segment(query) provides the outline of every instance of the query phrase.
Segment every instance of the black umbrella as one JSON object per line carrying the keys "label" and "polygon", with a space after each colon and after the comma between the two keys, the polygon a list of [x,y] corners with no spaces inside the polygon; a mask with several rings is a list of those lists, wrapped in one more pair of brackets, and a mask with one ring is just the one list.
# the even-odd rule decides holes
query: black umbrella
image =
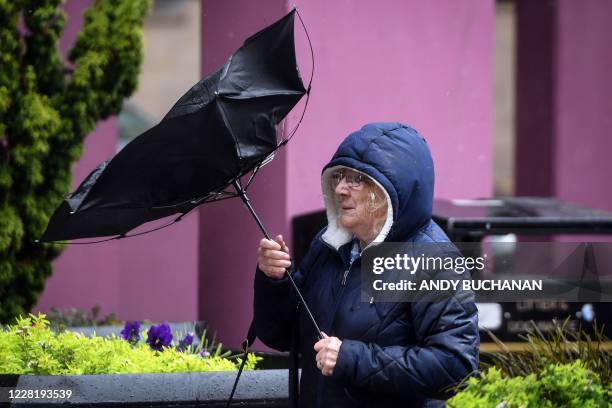
{"label": "black umbrella", "polygon": [[[177,218],[164,226],[172,224],[201,204],[239,196],[255,219],[263,234],[271,239],[250,204],[246,191],[258,169],[272,159],[275,151],[287,142],[296,130],[283,140],[277,141],[276,127],[304,95],[308,94],[299,75],[294,48],[294,11],[247,39],[239,50],[233,54],[225,65],[192,87],[172,108],[160,123],[136,138],[110,160],[99,165],[60,205],[50,220],[41,240],[47,242],[96,237],[111,237],[98,242],[143,234],[129,232],[142,224],[177,214]],[[244,344],[245,357],[232,391],[233,395],[246,358],[246,351],[255,338],[252,324]],[[292,277],[286,274],[320,335],[320,330]],[[248,181],[243,184],[242,178],[248,175]]]}
{"label": "black umbrella", "polygon": [[[241,195],[240,178],[257,169],[287,140],[277,142],[276,127],[307,91],[300,78],[296,61],[294,43],[294,10],[280,20],[249,38],[224,66],[195,85],[176,103],[160,123],[136,138],[114,157],[98,166],[59,207],[52,217],[40,241],[55,241],[95,237],[124,237],[133,229],[145,223],[175,214],[184,215],[202,203]],[[226,188],[232,185],[239,187],[236,192],[226,192]]]}

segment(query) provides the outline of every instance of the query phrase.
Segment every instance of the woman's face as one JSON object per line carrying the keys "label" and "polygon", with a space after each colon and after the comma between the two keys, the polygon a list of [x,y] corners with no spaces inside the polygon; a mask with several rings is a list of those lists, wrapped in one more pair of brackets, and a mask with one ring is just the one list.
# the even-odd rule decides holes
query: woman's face
{"label": "woman's face", "polygon": [[[366,242],[370,242],[375,238],[378,233],[374,227],[375,223],[381,215],[381,211],[372,211],[372,192],[381,190],[375,184],[368,180],[366,176],[362,174],[346,168],[342,168],[332,173],[332,186],[335,186],[335,196],[339,211],[339,220],[340,225],[351,232],[359,239]],[[380,193],[375,195],[382,196]],[[386,208],[384,212],[386,216]]]}

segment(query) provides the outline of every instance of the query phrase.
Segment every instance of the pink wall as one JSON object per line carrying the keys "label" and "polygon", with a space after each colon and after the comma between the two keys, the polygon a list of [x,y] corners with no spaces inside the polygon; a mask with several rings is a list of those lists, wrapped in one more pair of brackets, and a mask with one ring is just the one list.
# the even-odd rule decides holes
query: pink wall
{"label": "pink wall", "polygon": [[[45,289],[35,310],[47,311],[51,307],[65,308],[74,307],[89,309],[96,304],[100,305],[103,313],[119,312],[119,294],[117,289],[119,285],[119,243],[115,241],[94,245],[83,245],[67,246],[60,257],[53,262],[53,275],[47,280]],[[76,188],[79,184],[99,162],[113,155],[115,150],[115,138],[117,126],[116,118],[114,118],[100,123],[92,134],[86,139],[82,157],[74,167],[72,187]]]}
{"label": "pink wall", "polygon": [[[470,197],[489,196],[492,191],[491,155],[492,103],[492,40],[493,2],[446,1],[442,2],[399,1],[363,2],[310,0],[297,2],[313,43],[316,63],[312,94],[304,122],[293,140],[255,182],[251,199],[271,234],[283,233],[289,242],[291,220],[294,216],[322,208],[319,177],[322,166],[328,161],[340,141],[350,132],[371,121],[401,121],[413,125],[428,139],[434,156],[437,175],[436,195],[440,197]],[[261,236],[254,222],[239,202],[224,201],[201,210],[201,250],[200,313],[219,333],[220,339],[230,346],[237,346],[245,335],[252,313],[252,281],[256,258],[256,248]],[[222,2],[203,1],[203,69],[206,73],[222,64],[247,36],[285,14],[293,4],[279,1],[253,2],[244,0]],[[300,25],[296,29],[299,63],[306,82],[310,76],[310,53]],[[301,113],[299,106],[288,116],[287,127],[292,129]]]}
{"label": "pink wall", "polygon": [[517,128],[516,181],[518,195],[554,196],[560,199],[606,210],[612,210],[612,186],[609,175],[612,169],[610,162],[612,123],[612,83],[609,78],[612,67],[612,31],[606,19],[612,14],[612,3],[605,0],[590,0],[579,3],[567,0],[540,2],[521,0],[518,4]]}
{"label": "pink wall", "polygon": [[612,28],[609,23],[609,19],[612,14],[612,2],[605,0],[590,0],[579,3],[566,0],[562,0],[558,3],[556,56],[557,60],[555,78],[557,84],[555,103],[556,148],[554,153],[556,157],[556,167],[555,188],[556,196],[562,199],[612,211],[612,184],[610,178],[612,167],[610,155],[612,151],[612,82],[609,77],[612,70]]}
{"label": "pink wall", "polygon": [[[251,318],[252,292],[252,280],[255,264],[257,245],[262,236],[256,224],[239,199],[235,199],[206,205],[200,209],[200,317],[208,321],[211,328],[218,331],[220,340],[229,346],[238,347],[245,335]],[[255,2],[248,0],[218,2],[205,0],[202,5],[202,36],[203,76],[225,63],[227,59],[242,43],[248,36],[283,16],[286,12],[284,1]],[[261,220],[271,233],[278,231],[287,231],[286,224],[286,152],[281,151],[273,162],[261,170],[249,191],[249,197]]]}
{"label": "pink wall", "polygon": [[[390,0],[373,3],[366,2],[311,0],[297,2],[313,42],[316,63],[311,100],[302,126],[288,148],[288,219],[296,215],[321,208],[320,170],[329,160],[340,142],[349,133],[372,121],[399,121],[412,125],[427,139],[432,151],[436,168],[436,197],[472,198],[491,194],[492,79],[493,2],[446,1],[434,2]],[[302,69],[308,72],[303,76],[309,79],[310,55],[304,36],[297,36]],[[290,116],[291,128],[300,112],[296,108]]]}
{"label": "pink wall", "polygon": [[[114,312],[122,319],[181,320],[196,320],[197,314],[198,245],[198,214],[191,214],[179,223],[163,231],[128,239],[93,245],[68,246],[62,254],[54,263],[54,273],[47,283],[36,309],[45,311],[54,306],[62,308],[77,307],[88,309],[97,304],[101,306],[102,315]],[[77,186],[99,162],[113,156],[116,150],[117,136],[117,122],[114,117],[99,124],[95,131],[87,137],[81,158],[74,168],[73,179],[73,189]],[[90,2],[71,0],[64,6],[69,17],[60,46],[63,52],[70,48],[82,24],[82,14]]]}
{"label": "pink wall", "polygon": [[[316,63],[312,97],[302,126],[294,139],[258,177],[249,193],[255,208],[271,233],[283,233],[289,242],[292,217],[322,208],[319,180],[320,171],[344,136],[369,121],[402,121],[413,125],[428,139],[436,163],[437,197],[478,197],[492,194],[491,136],[492,128],[492,49],[493,1],[474,2],[449,0],[434,2],[387,0],[379,2],[300,0],[296,1],[313,41]],[[171,320],[206,319],[228,346],[237,346],[245,334],[251,315],[253,273],[256,259],[255,249],[262,235],[238,199],[205,206],[170,229],[141,237],[98,245],[68,247],[54,265],[55,270],[40,301],[38,308],[102,305],[102,313],[117,312],[121,318]],[[604,17],[612,13],[611,4],[605,0],[591,0],[578,4],[568,0],[559,0],[541,11],[554,16],[546,27],[532,25],[535,33],[542,29],[551,30],[553,79],[546,90],[551,106],[550,140],[538,149],[549,149],[519,165],[535,169],[519,176],[518,185],[526,185],[542,166],[541,157],[549,157],[553,167],[544,187],[563,199],[612,210],[612,190],[609,179],[612,90],[608,76],[612,68],[611,34]],[[202,3],[202,23],[203,75],[223,64],[244,38],[284,15],[293,4],[284,0],[252,1],[248,0],[206,1]],[[74,187],[100,162],[115,153],[116,119],[108,119],[87,138],[83,157],[74,168]],[[70,0],[65,7],[71,16],[60,47],[65,51],[80,28],[80,14],[88,2]],[[298,24],[296,32],[300,65],[306,81],[310,76],[310,55],[302,30]],[[299,106],[289,116],[286,127],[293,128],[301,111]],[[517,136],[531,142],[539,135],[526,132]]]}

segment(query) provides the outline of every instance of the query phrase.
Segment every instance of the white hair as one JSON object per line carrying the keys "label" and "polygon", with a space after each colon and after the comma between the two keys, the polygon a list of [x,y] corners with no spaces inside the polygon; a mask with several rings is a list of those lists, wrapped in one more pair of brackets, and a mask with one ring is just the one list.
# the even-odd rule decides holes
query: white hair
{"label": "white hair", "polygon": [[[321,179],[322,191],[326,208],[328,223],[328,227],[322,237],[323,240],[336,249],[349,242],[353,239],[353,234],[339,224],[339,207],[331,180],[332,173],[337,170],[346,166],[335,166],[327,169],[323,172]],[[365,176],[367,181],[366,185],[371,189],[368,195],[371,197],[371,203],[369,209],[373,216],[378,216],[373,226],[375,235],[374,239],[368,246],[377,244],[383,242],[386,238],[391,228],[393,221],[393,210],[390,198],[387,192],[379,182],[362,172],[349,168]],[[386,203],[386,213],[376,214],[385,208]]]}

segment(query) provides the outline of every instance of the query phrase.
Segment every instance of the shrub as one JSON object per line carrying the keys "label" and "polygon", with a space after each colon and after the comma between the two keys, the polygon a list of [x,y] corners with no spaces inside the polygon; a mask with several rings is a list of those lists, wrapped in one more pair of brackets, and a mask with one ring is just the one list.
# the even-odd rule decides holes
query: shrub
{"label": "shrub", "polygon": [[527,352],[509,352],[505,345],[489,330],[489,334],[503,352],[488,354],[494,365],[498,368],[507,376],[526,376],[532,373],[539,373],[551,364],[569,364],[577,360],[581,360],[586,368],[596,373],[600,378],[603,384],[609,384],[612,380],[612,352],[603,346],[609,344],[610,340],[604,335],[604,327],[594,326],[594,334],[590,335],[583,330],[572,331],[567,328],[569,318],[562,323],[553,319],[553,329],[547,332],[540,331],[533,321],[526,335],[521,337],[526,342]]}
{"label": "shrub", "polygon": [[[17,319],[16,324],[8,326],[6,330],[0,330],[0,374],[31,374],[42,375],[154,373],[218,371],[236,370],[239,362],[222,356],[220,344],[210,354],[202,345],[187,352],[178,351],[175,347],[165,347],[160,351],[153,350],[145,341],[131,343],[115,336],[110,338],[96,337],[88,338],[77,333],[67,331],[58,333],[52,331],[44,315],[31,316]],[[254,369],[259,358],[250,353],[244,369]],[[146,334],[142,333],[140,337],[147,338]]]}
{"label": "shrub", "polygon": [[610,407],[612,403],[612,394],[609,388],[605,389],[596,373],[587,369],[582,361],[578,360],[570,364],[551,364],[545,367],[541,372],[512,378],[504,376],[501,370],[495,367],[490,368],[479,378],[470,378],[467,382],[467,387],[446,403],[449,408],[511,408],[515,407],[528,408],[536,407],[541,408],[566,407],[571,408],[589,408]]}
{"label": "shrub", "polygon": [[16,316],[27,313],[36,302],[52,269],[51,261],[60,254],[61,246],[36,244],[53,212],[70,190],[71,166],[80,156],[85,136],[91,132],[98,121],[119,112],[124,98],[132,94],[136,87],[142,56],[142,25],[150,0],[97,0],[85,14],[83,29],[69,53],[69,64],[65,64],[58,50],[58,44],[66,19],[61,7],[62,0],[0,0],[0,323],[11,321]]}
{"label": "shrub", "polygon": [[611,374],[611,353],[603,347],[608,340],[603,333],[603,327],[599,328],[595,325],[594,336],[582,330],[574,332],[567,328],[568,319],[561,323],[553,319],[553,330],[543,333],[533,322],[526,335],[522,337],[527,346],[527,350],[522,352],[509,352],[508,348],[491,331],[489,334],[503,352],[487,353],[493,364],[483,364],[484,370],[481,376],[468,379],[456,389],[462,390],[447,403],[449,407],[467,408],[478,407],[506,408],[517,407],[525,408],[534,407],[574,407],[578,408],[605,407],[612,407]]}

